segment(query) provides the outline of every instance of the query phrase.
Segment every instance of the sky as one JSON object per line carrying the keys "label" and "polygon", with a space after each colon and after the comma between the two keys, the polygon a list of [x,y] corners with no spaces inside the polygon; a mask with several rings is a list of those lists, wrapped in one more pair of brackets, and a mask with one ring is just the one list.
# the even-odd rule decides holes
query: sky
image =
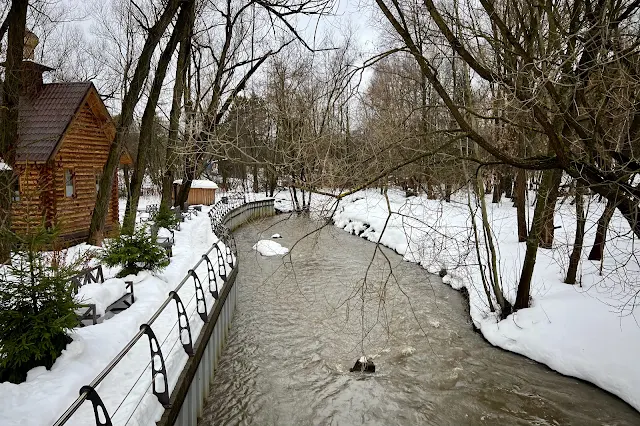
{"label": "sky", "polygon": [[[350,36],[352,42],[359,54],[355,64],[360,65],[377,51],[379,44],[377,40],[381,20],[375,16],[375,4],[373,0],[334,0],[333,7],[329,15],[311,17],[301,16],[296,19],[296,27],[310,46],[321,48],[329,46],[337,47],[343,44],[346,37]],[[108,4],[116,0],[57,0],[68,13],[61,19],[69,21],[61,24],[75,27],[90,41],[95,37],[97,24],[95,19],[90,13],[100,9],[90,6],[96,2],[108,9]],[[370,79],[373,71],[367,70],[362,75],[363,88]],[[41,37],[42,44],[40,48],[50,49],[55,40],[46,40]],[[119,103],[115,98],[113,102],[107,102],[110,108],[116,108]],[[47,27],[51,28],[52,24],[41,27],[40,31],[48,32]],[[95,82],[100,91],[102,85],[99,77]],[[66,75],[64,79],[73,79],[74,75]],[[255,75],[253,81],[261,79],[261,75]],[[169,84],[172,79],[168,77],[165,84]],[[87,77],[78,75],[78,79],[82,80]],[[57,64],[53,63],[47,63],[55,68]],[[69,48],[74,49],[72,44]]]}

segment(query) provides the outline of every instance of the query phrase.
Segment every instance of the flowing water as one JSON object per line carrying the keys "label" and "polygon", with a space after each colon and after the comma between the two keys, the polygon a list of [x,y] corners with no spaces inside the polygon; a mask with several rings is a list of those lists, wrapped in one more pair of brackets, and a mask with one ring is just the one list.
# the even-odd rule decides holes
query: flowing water
{"label": "flowing water", "polygon": [[[295,243],[319,226],[308,218],[278,216],[244,226],[235,233],[240,260],[238,304],[228,342],[220,362],[200,424],[205,425],[489,425],[640,425],[640,414],[619,399],[589,384],[554,372],[528,359],[493,347],[472,330],[462,295],[416,265],[405,262],[391,250],[383,249],[374,256],[375,245],[329,225]],[[259,240],[275,233],[282,234],[281,244],[292,249],[290,257],[262,257],[251,248]],[[349,369],[362,354],[373,357],[377,368],[374,374],[350,373]]]}

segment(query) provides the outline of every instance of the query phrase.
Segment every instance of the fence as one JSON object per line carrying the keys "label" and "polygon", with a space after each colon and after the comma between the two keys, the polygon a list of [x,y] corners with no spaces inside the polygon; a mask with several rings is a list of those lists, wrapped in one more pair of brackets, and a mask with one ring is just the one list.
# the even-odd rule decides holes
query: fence
{"label": "fence", "polygon": [[[148,321],[140,326],[140,330],[93,380],[90,384],[82,387],[79,396],[59,418],[53,426],[61,426],[67,423],[87,400],[91,402],[96,426],[112,426],[112,419],[96,389],[140,340],[146,335],[149,341],[151,374],[149,387],[165,409],[159,424],[164,425],[195,425],[215,372],[230,325],[236,302],[237,290],[234,284],[238,269],[235,241],[231,231],[250,219],[274,214],[273,199],[246,203],[239,201],[233,204],[218,202],[209,212],[212,230],[221,239],[212,245],[168,296]],[[177,317],[173,327],[178,326],[178,338],[188,359],[173,389],[169,389],[168,377],[162,346],[153,331],[153,324],[173,301],[176,305]],[[188,317],[195,312],[187,313],[178,292],[190,280],[195,287],[195,310],[204,323],[194,344]],[[208,291],[214,299],[212,309],[208,313],[204,289],[201,280],[196,271],[204,263],[207,267]],[[217,271],[210,257],[214,251]],[[132,416],[139,405],[135,406]]]}

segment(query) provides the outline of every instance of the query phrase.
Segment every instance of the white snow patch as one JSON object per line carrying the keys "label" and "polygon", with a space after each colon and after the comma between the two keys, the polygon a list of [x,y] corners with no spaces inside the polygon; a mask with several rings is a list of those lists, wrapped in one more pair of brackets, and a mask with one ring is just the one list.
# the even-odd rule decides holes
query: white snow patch
{"label": "white snow patch", "polygon": [[278,233],[274,234],[270,237],[273,239],[279,239],[283,237]]}
{"label": "white snow patch", "polygon": [[289,252],[289,249],[280,245],[279,243],[269,240],[259,240],[253,247],[254,250],[258,251],[261,255],[266,256],[272,256],[283,255]]}
{"label": "white snow patch", "polygon": [[[218,187],[216,183],[212,181],[206,180],[193,180],[191,183],[191,188],[196,189],[217,189]],[[182,179],[177,179],[179,180],[174,180],[174,184],[182,185]]]}
{"label": "white snow patch", "polygon": [[117,300],[126,293],[126,285],[124,280],[115,278],[106,280],[102,283],[92,283],[86,284],[79,288],[76,300],[83,304],[95,304],[96,308],[96,314],[100,315],[104,315],[106,308]]}
{"label": "white snow patch", "polygon": [[401,354],[404,356],[410,356],[415,352],[415,348],[413,347],[406,347],[402,349]]}

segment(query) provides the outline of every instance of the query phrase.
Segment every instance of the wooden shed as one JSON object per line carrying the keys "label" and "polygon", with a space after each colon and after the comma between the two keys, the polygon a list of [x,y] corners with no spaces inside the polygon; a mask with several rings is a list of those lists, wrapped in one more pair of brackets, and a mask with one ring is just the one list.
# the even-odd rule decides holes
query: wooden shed
{"label": "wooden shed", "polygon": [[[202,205],[213,205],[215,202],[215,192],[218,187],[215,182],[207,180],[193,180],[191,185],[187,202],[191,205],[201,204]],[[173,194],[174,200],[181,188],[182,180],[176,180],[173,185],[174,189]]]}
{"label": "wooden shed", "polygon": [[[115,133],[115,125],[93,84],[89,82],[43,84],[42,73],[53,69],[30,61],[23,61],[23,84],[19,107],[19,133],[14,164],[10,165],[16,178],[13,191],[12,212],[12,228],[19,233],[44,222],[46,226],[59,225],[62,239],[68,242],[82,241],[88,236],[91,217],[95,204],[99,183]],[[106,230],[118,228],[118,184],[113,184],[107,219]],[[123,158],[125,162],[131,159],[125,154]]]}

